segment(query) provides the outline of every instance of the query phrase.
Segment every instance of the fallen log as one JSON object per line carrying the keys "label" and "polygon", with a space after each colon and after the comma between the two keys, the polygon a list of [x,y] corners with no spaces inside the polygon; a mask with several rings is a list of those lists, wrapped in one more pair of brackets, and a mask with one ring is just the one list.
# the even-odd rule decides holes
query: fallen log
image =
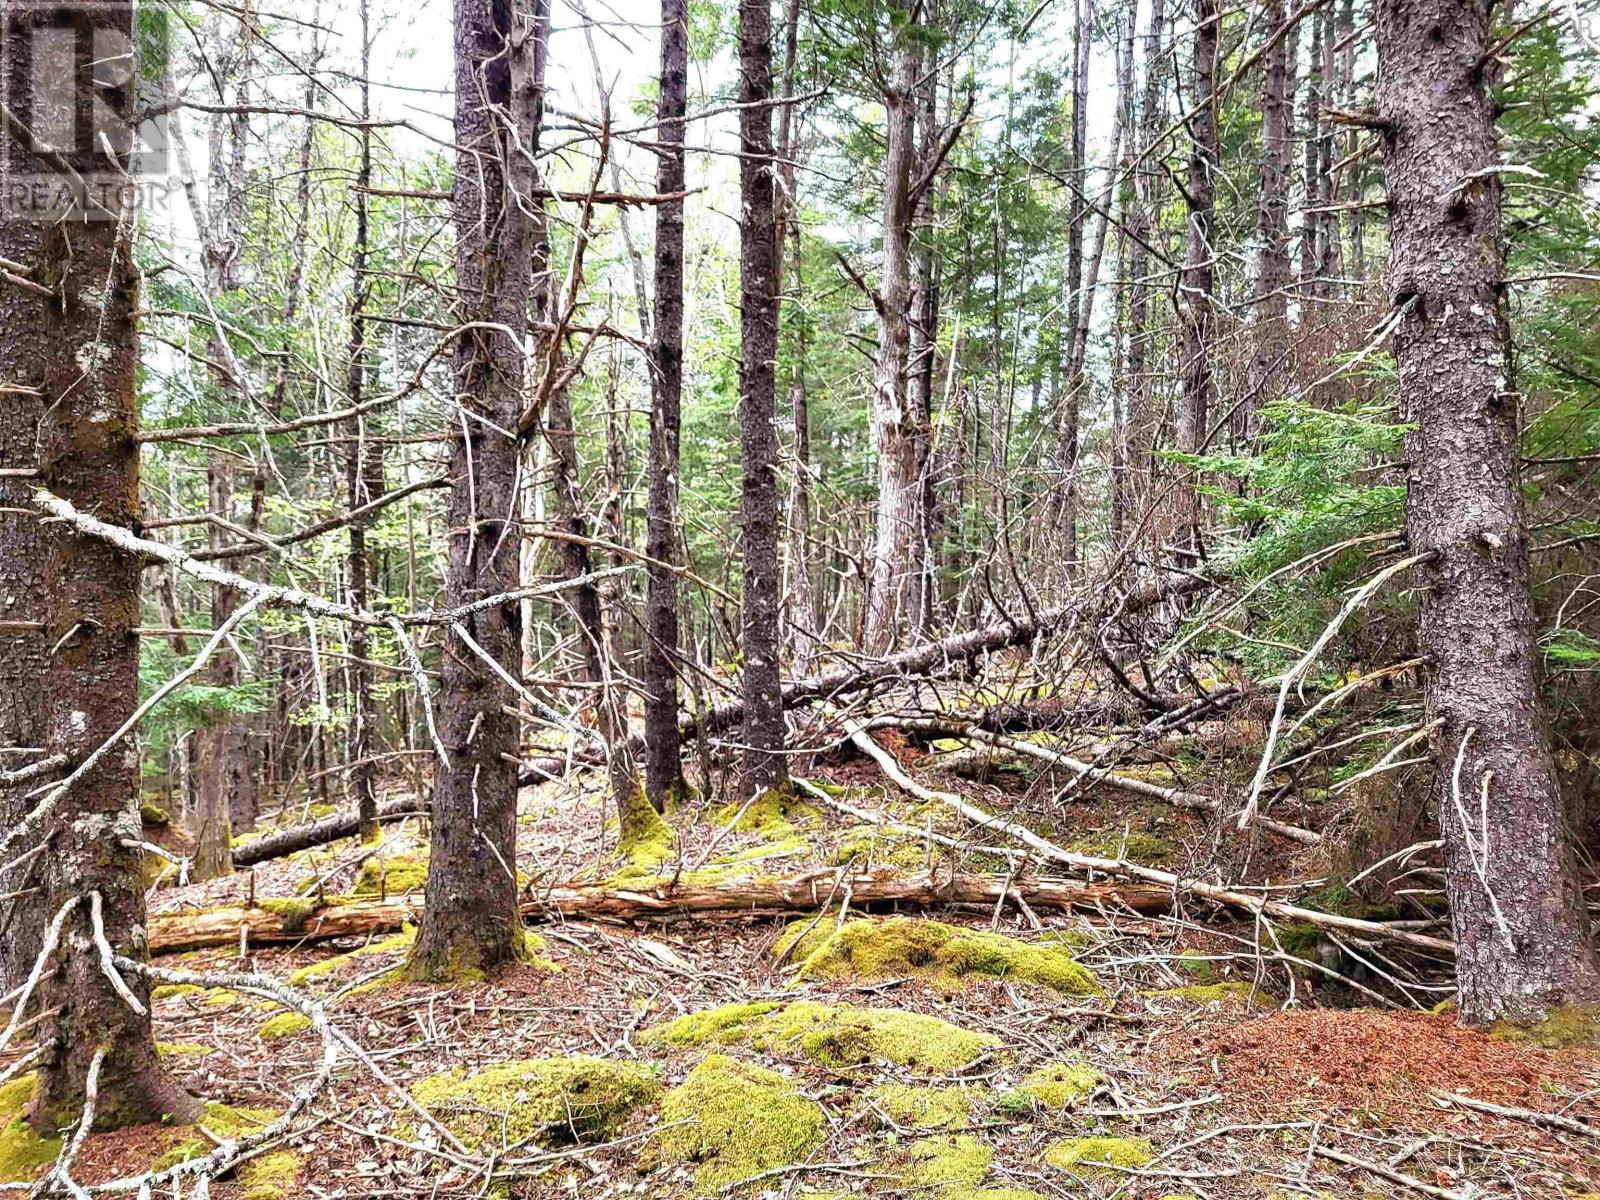
{"label": "fallen log", "polygon": [[[360,830],[360,816],[353,812],[339,812],[308,823],[264,834],[234,847],[233,860],[236,867],[247,867],[358,834]],[[379,822],[394,821],[427,813],[427,801],[412,795],[383,802],[378,807]]]}
{"label": "fallen log", "polygon": [[[998,831],[1026,845],[1041,858],[1086,874],[1091,880],[1098,875],[1155,884],[1171,895],[1190,895],[1250,913],[1258,917],[1268,916],[1347,932],[1376,941],[1387,941],[1454,955],[1454,943],[1392,925],[1308,909],[1279,900],[1251,894],[1123,860],[1087,855],[1066,850],[1019,824],[994,815],[955,794],[928,789],[908,778],[889,753],[858,729],[856,745],[874,758],[897,784],[909,783],[907,790],[921,798],[944,802],[982,830]],[[892,763],[895,775],[888,773]]]}
{"label": "fallen log", "polygon": [[[991,875],[936,875],[888,871],[854,872],[841,868],[814,871],[787,878],[754,878],[676,885],[665,877],[653,887],[624,889],[597,885],[566,885],[549,888],[522,903],[523,916],[531,923],[555,919],[633,919],[675,915],[764,915],[811,911],[848,894],[852,908],[900,904],[928,907],[952,903],[992,905],[1019,898],[1033,909],[1163,913],[1171,908],[1171,894],[1166,889],[1139,884]],[[419,918],[420,896],[415,904],[394,900],[351,901],[304,909],[284,904],[268,908],[235,906],[151,916],[148,931],[150,953],[161,954],[239,943],[242,929],[247,945],[279,945],[390,933]]]}

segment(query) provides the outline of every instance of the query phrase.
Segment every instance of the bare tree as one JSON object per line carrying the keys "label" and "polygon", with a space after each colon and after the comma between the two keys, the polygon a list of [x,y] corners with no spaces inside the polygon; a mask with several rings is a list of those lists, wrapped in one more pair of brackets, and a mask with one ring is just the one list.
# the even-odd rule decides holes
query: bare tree
{"label": "bare tree", "polygon": [[[529,297],[529,215],[508,186],[508,172],[532,131],[511,128],[513,55],[521,52],[528,12],[489,0],[455,0],[456,142],[454,209],[460,318],[476,326],[459,335],[455,358],[459,435],[452,452],[447,597],[452,608],[517,588],[519,575],[517,517],[518,443],[514,434],[522,411],[524,366],[521,338]],[[409,969],[418,977],[441,980],[494,969],[520,958],[524,944],[514,871],[518,733],[512,686],[458,638],[443,658],[441,739],[450,760],[439,769],[431,805],[432,833],[425,906]],[[472,641],[506,673],[519,663],[521,612],[517,605],[501,604],[474,611],[460,622]]]}
{"label": "bare tree", "polygon": [[[656,212],[654,316],[651,353],[652,399],[646,551],[650,558],[646,624],[648,637],[645,672],[646,793],[653,807],[662,812],[683,781],[678,709],[679,632],[677,578],[670,566],[679,560],[680,414],[683,370],[684,202],[678,199],[658,205]],[[658,192],[669,195],[685,188],[684,123],[687,111],[688,17],[686,0],[662,0],[660,91],[658,106]]]}
{"label": "bare tree", "polygon": [[775,374],[778,334],[778,269],[774,201],[775,188],[772,135],[772,26],[769,0],[740,0],[738,40],[741,216],[740,255],[741,303],[740,405],[742,482],[741,508],[744,597],[741,637],[744,707],[741,787],[747,794],[788,783],[779,657],[781,599],[778,569],[778,544],[781,521],[778,498],[778,447],[775,423]]}
{"label": "bare tree", "polygon": [[1413,552],[1428,555],[1421,594],[1420,643],[1430,662],[1424,695],[1441,779],[1438,796],[1463,1022],[1536,1021],[1559,1002],[1600,1000],[1600,982],[1537,690],[1527,541],[1518,476],[1518,393],[1509,385],[1508,332],[1502,300],[1501,179],[1487,84],[1489,0],[1382,0],[1375,6],[1379,70],[1377,104],[1391,220],[1391,298],[1396,317],[1394,347],[1403,415],[1413,426],[1407,437],[1407,533]]}

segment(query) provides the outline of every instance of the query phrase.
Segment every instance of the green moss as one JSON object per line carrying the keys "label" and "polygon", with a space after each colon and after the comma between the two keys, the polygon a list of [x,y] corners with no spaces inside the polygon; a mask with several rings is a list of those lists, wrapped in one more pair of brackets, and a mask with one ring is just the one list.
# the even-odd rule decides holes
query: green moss
{"label": "green moss", "polygon": [[661,1043],[676,1047],[693,1047],[736,1044],[748,1037],[751,1025],[758,1019],[782,1007],[778,1002],[731,1003],[717,1008],[686,1014],[647,1031],[641,1041]]}
{"label": "green moss", "polygon": [[917,1189],[933,1190],[943,1197],[952,1188],[975,1188],[987,1178],[992,1166],[993,1151],[969,1134],[951,1134],[922,1139],[911,1147],[906,1175],[908,1184]]}
{"label": "green moss", "polygon": [[931,1072],[946,1072],[964,1067],[1001,1042],[996,1037],[967,1030],[934,1017],[897,1009],[866,1008],[799,1001],[784,1005],[737,1004],[681,1017],[647,1032],[643,1039],[678,1046],[747,1044],[765,1052],[802,1057],[821,1066],[842,1069],[874,1061],[884,1061]]}
{"label": "green moss", "polygon": [[1213,983],[1218,981],[1218,974],[1214,963],[1201,952],[1194,950],[1186,950],[1177,956],[1172,965],[1176,971],[1191,978],[1197,983]]}
{"label": "green moss", "polygon": [[[235,1139],[260,1129],[278,1114],[271,1109],[238,1107],[212,1102],[206,1104],[199,1126],[180,1126],[171,1131],[175,1138],[174,1144],[154,1161],[152,1168],[159,1171],[177,1164],[205,1156],[216,1146],[207,1133],[221,1140]],[[240,1178],[243,1182],[245,1168],[241,1168]],[[196,1136],[187,1136],[191,1130]]]}
{"label": "green moss", "polygon": [[798,798],[789,790],[768,788],[748,804],[733,803],[720,808],[711,818],[720,827],[725,827],[737,817],[733,832],[758,834],[768,838],[786,836],[798,828],[819,828],[823,823],[822,814],[816,807]]}
{"label": "green moss", "polygon": [[1106,858],[1120,858],[1143,866],[1162,867],[1171,865],[1177,857],[1177,849],[1170,841],[1149,833],[1129,831],[1125,836],[1121,830],[1105,832],[1072,844],[1067,848],[1078,853]]}
{"label": "green moss", "polygon": [[909,918],[893,918],[886,921],[856,920],[839,927],[805,957],[798,972],[798,978],[829,978],[856,977],[869,980],[913,975],[950,979],[976,974],[1036,984],[1070,995],[1097,994],[1100,990],[1091,972],[1073,959],[1071,951],[1059,945],[1033,945],[997,934],[956,927],[939,922]]}
{"label": "green moss", "polygon": [[158,1054],[164,1056],[204,1056],[214,1052],[214,1048],[208,1045],[197,1043],[167,1042],[156,1042],[156,1049]]}
{"label": "green moss", "polygon": [[777,961],[801,964],[824,945],[833,935],[837,927],[837,918],[825,912],[819,919],[812,918],[791,922],[783,931],[772,947],[772,955]]}
{"label": "green moss", "polygon": [[223,988],[212,988],[205,991],[203,1003],[209,1007],[224,1007],[229,1006],[240,999],[237,993]]}
{"label": "green moss", "polygon": [[468,1145],[476,1147],[530,1143],[545,1148],[613,1137],[633,1110],[655,1099],[660,1087],[647,1064],[576,1056],[510,1061],[476,1072],[455,1069],[419,1082],[411,1091],[416,1101],[446,1123]]}
{"label": "green moss", "polygon": [[237,1177],[240,1185],[240,1200],[285,1200],[296,1192],[295,1185],[298,1179],[302,1157],[294,1151],[282,1150],[268,1153],[249,1161],[239,1169]]}
{"label": "green moss", "polygon": [[428,869],[428,856],[424,853],[418,854],[385,856],[374,855],[363,862],[356,877],[353,890],[357,896],[392,896],[420,892],[425,889]]}
{"label": "green moss", "polygon": [[829,861],[837,866],[853,862],[870,862],[876,866],[900,867],[910,869],[922,868],[927,862],[927,849],[925,843],[909,836],[892,834],[875,825],[861,825],[845,830],[829,857]]}
{"label": "green moss", "polygon": [[1207,984],[1200,984],[1171,989],[1164,989],[1141,992],[1143,996],[1176,999],[1200,1005],[1217,1005],[1227,1008],[1263,1007],[1278,1008],[1278,1001],[1268,993],[1248,983],[1233,981]]}
{"label": "green moss", "polygon": [[1007,1098],[1008,1102],[1025,1100],[1030,1107],[1034,1104],[1049,1110],[1063,1110],[1093,1092],[1103,1078],[1099,1071],[1083,1063],[1071,1062],[1059,1062],[1045,1065],[1027,1074],[1017,1089]]}
{"label": "green moss", "polygon": [[1491,1036],[1499,1040],[1526,1042],[1548,1049],[1570,1048],[1600,1043],[1600,1005],[1568,1004],[1552,1007],[1542,1020],[1529,1024],[1499,1022],[1492,1027]]}
{"label": "green moss", "polygon": [[26,1120],[28,1106],[32,1103],[37,1084],[37,1073],[30,1072],[0,1086],[0,1181],[22,1181],[31,1179],[41,1168],[55,1161],[61,1149],[62,1139],[40,1137]]}
{"label": "green moss", "polygon": [[800,1162],[822,1143],[825,1123],[821,1106],[801,1094],[790,1081],[778,1073],[713,1053],[700,1063],[679,1086],[667,1094],[661,1106],[663,1128],[645,1149],[644,1164],[697,1163],[696,1188],[709,1194],[766,1171]]}
{"label": "green moss", "polygon": [[963,1088],[942,1088],[889,1083],[877,1086],[866,1093],[867,1099],[891,1121],[896,1125],[915,1128],[963,1128],[967,1123],[974,1105],[971,1095]]}
{"label": "green moss", "polygon": [[152,989],[151,998],[152,1002],[180,996],[198,993],[205,990],[200,985],[192,984],[162,984]]}
{"label": "green moss", "polygon": [[1144,1166],[1155,1156],[1150,1140],[1143,1138],[1085,1137],[1064,1139],[1053,1144],[1046,1150],[1045,1161],[1051,1165],[1090,1178],[1111,1173],[1096,1169],[1098,1164],[1135,1168]]}
{"label": "green moss", "polygon": [[259,1037],[265,1041],[282,1040],[311,1027],[312,1023],[309,1018],[298,1012],[284,1012],[264,1022],[258,1030]]}
{"label": "green moss", "polygon": [[162,827],[170,825],[170,814],[163,808],[153,803],[145,802],[140,805],[140,814],[142,823],[146,825]]}
{"label": "green moss", "polygon": [[957,1187],[939,1192],[939,1200],[1047,1200],[1041,1194],[1030,1190],[1010,1188],[975,1188]]}
{"label": "green moss", "polygon": [[642,786],[637,786],[623,807],[618,836],[618,853],[626,865],[608,883],[615,887],[639,886],[646,880],[654,878],[658,869],[674,858],[675,836],[673,829],[648,801]]}
{"label": "green moss", "polygon": [[1432,1015],[1442,1015],[1453,1014],[1459,1010],[1459,1003],[1456,998],[1452,997],[1440,1001],[1429,1010]]}
{"label": "green moss", "polygon": [[288,977],[289,986],[299,986],[340,971],[354,961],[367,956],[406,950],[416,941],[416,928],[408,926],[399,933],[356,949],[295,970]]}
{"label": "green moss", "polygon": [[318,902],[312,898],[297,897],[293,898],[270,898],[257,901],[257,907],[280,918],[284,933],[295,934],[303,932],[309,919],[316,911],[319,906]]}

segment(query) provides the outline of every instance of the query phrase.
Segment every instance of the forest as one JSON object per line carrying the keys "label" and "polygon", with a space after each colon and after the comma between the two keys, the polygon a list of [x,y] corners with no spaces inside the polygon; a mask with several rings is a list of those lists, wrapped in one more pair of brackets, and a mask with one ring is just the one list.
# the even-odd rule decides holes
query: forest
{"label": "forest", "polygon": [[22,1197],[923,1200],[1600,1200],[1600,1],[1521,0],[0,0],[0,1194]]}

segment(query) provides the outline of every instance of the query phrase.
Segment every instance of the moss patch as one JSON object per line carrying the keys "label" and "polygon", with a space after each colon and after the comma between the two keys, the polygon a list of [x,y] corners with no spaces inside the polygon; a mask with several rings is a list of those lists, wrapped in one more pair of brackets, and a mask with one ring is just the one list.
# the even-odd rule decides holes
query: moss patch
{"label": "moss patch", "polygon": [[1036,1104],[1040,1107],[1054,1111],[1064,1109],[1090,1094],[1103,1078],[1099,1071],[1083,1063],[1059,1062],[1045,1065],[1027,1074],[1017,1089],[1006,1098],[1008,1108],[1020,1102],[1031,1107]]}
{"label": "moss patch", "polygon": [[304,931],[310,917],[316,912],[319,905],[315,899],[301,897],[271,898],[257,901],[257,907],[280,918],[284,932],[290,934],[300,933]]}
{"label": "moss patch", "polygon": [[143,824],[152,826],[163,827],[170,825],[170,814],[163,808],[151,802],[143,802],[140,806],[140,816]]}
{"label": "moss patch", "polygon": [[785,1005],[737,1004],[680,1017],[645,1033],[645,1040],[678,1046],[747,1044],[765,1052],[802,1057],[821,1066],[842,1070],[878,1060],[929,1072],[948,1072],[968,1065],[987,1050],[1000,1046],[999,1038],[964,1029],[934,1017],[898,1009],[864,1008],[799,1001]]}
{"label": "moss patch", "polygon": [[928,857],[926,844],[907,835],[892,834],[875,825],[859,825],[846,830],[829,856],[829,862],[842,866],[853,861],[875,865],[915,869],[925,866]]}
{"label": "moss patch", "polygon": [[1199,1005],[1215,1005],[1226,1008],[1278,1008],[1278,1001],[1268,993],[1247,983],[1234,981],[1192,985],[1178,988],[1142,992],[1142,995],[1158,998],[1171,998]]}
{"label": "moss patch", "polygon": [[[176,1139],[173,1145],[152,1164],[154,1170],[160,1170],[207,1155],[215,1148],[215,1142],[200,1131],[200,1126],[220,1140],[235,1139],[258,1130],[272,1120],[278,1113],[269,1109],[238,1107],[212,1102],[207,1104],[198,1126],[177,1127],[172,1131]],[[244,1182],[247,1167],[240,1167],[239,1179]],[[195,1136],[187,1136],[192,1131]]]}
{"label": "moss patch", "polygon": [[199,1043],[167,1042],[156,1042],[156,1048],[158,1055],[174,1057],[201,1057],[214,1052],[214,1047]]}
{"label": "moss patch", "polygon": [[1177,849],[1170,841],[1149,833],[1116,830],[1103,833],[1071,844],[1068,848],[1078,853],[1106,858],[1120,858],[1136,864],[1154,867],[1170,866],[1177,858]]}
{"label": "moss patch", "polygon": [[675,846],[674,830],[649,802],[642,786],[637,786],[623,807],[618,834],[618,853],[626,865],[609,881],[615,886],[624,886],[652,876],[658,868],[672,859]]}
{"label": "moss patch", "polygon": [[21,1181],[30,1179],[43,1167],[55,1161],[61,1149],[62,1139],[39,1137],[26,1120],[28,1106],[32,1103],[37,1085],[37,1072],[30,1072],[0,1086],[0,1181]]}
{"label": "moss patch", "polygon": [[660,1087],[647,1064],[578,1056],[506,1062],[478,1072],[456,1070],[433,1076],[414,1086],[413,1097],[472,1147],[530,1143],[545,1148],[613,1137],[632,1110],[655,1099]]}
{"label": "moss patch", "polygon": [[973,1097],[963,1088],[922,1087],[889,1082],[866,1092],[867,1099],[893,1123],[902,1127],[941,1129],[962,1128],[967,1124],[974,1106]]}
{"label": "moss patch", "polygon": [[416,927],[407,927],[399,933],[293,971],[286,979],[290,986],[299,986],[337,972],[362,957],[405,950],[415,943]]}
{"label": "moss patch", "polygon": [[1507,1022],[1498,1023],[1492,1027],[1491,1036],[1499,1040],[1528,1042],[1547,1049],[1557,1049],[1600,1044],[1600,1005],[1565,1004],[1552,1008],[1543,1020],[1529,1025],[1520,1025]]}
{"label": "moss patch", "polygon": [[790,1080],[775,1072],[713,1053],[697,1066],[680,1086],[668,1093],[662,1105],[663,1128],[645,1149],[645,1165],[687,1162],[699,1164],[695,1177],[696,1186],[703,1192],[717,1191],[762,1172],[801,1161],[823,1141],[824,1115],[818,1103],[801,1095]]}
{"label": "moss patch", "polygon": [[1069,995],[1097,994],[1100,990],[1091,971],[1075,961],[1066,947],[1028,944],[1006,936],[912,918],[893,918],[886,921],[859,920],[847,922],[815,946],[802,961],[797,978],[829,978],[856,977],[870,980],[912,975],[953,980],[972,974],[1038,984]]}
{"label": "moss patch", "polygon": [[1144,1138],[1086,1137],[1064,1139],[1048,1147],[1045,1154],[1045,1160],[1049,1165],[1091,1178],[1114,1173],[1098,1169],[1101,1164],[1130,1168],[1145,1166],[1154,1156],[1154,1150],[1149,1140]]}
{"label": "moss patch", "polygon": [[265,1041],[282,1040],[311,1027],[312,1023],[309,1018],[298,1012],[284,1012],[264,1022],[258,1030],[259,1037]]}
{"label": "moss patch", "polygon": [[282,1200],[298,1193],[295,1187],[301,1164],[301,1156],[294,1151],[280,1150],[261,1155],[239,1168],[238,1175],[241,1200]]}
{"label": "moss patch", "polygon": [[160,1001],[174,997],[198,993],[204,990],[200,985],[190,984],[164,984],[154,987],[150,994],[152,1001]]}
{"label": "moss patch", "polygon": [[424,891],[426,885],[428,868],[428,856],[424,853],[388,856],[374,855],[363,862],[356,877],[353,890],[357,896],[400,895]]}
{"label": "moss patch", "polygon": [[917,1189],[932,1190],[945,1197],[952,1188],[975,1188],[987,1178],[992,1165],[993,1151],[968,1133],[937,1136],[921,1140],[911,1147],[906,1174],[908,1184]]}

